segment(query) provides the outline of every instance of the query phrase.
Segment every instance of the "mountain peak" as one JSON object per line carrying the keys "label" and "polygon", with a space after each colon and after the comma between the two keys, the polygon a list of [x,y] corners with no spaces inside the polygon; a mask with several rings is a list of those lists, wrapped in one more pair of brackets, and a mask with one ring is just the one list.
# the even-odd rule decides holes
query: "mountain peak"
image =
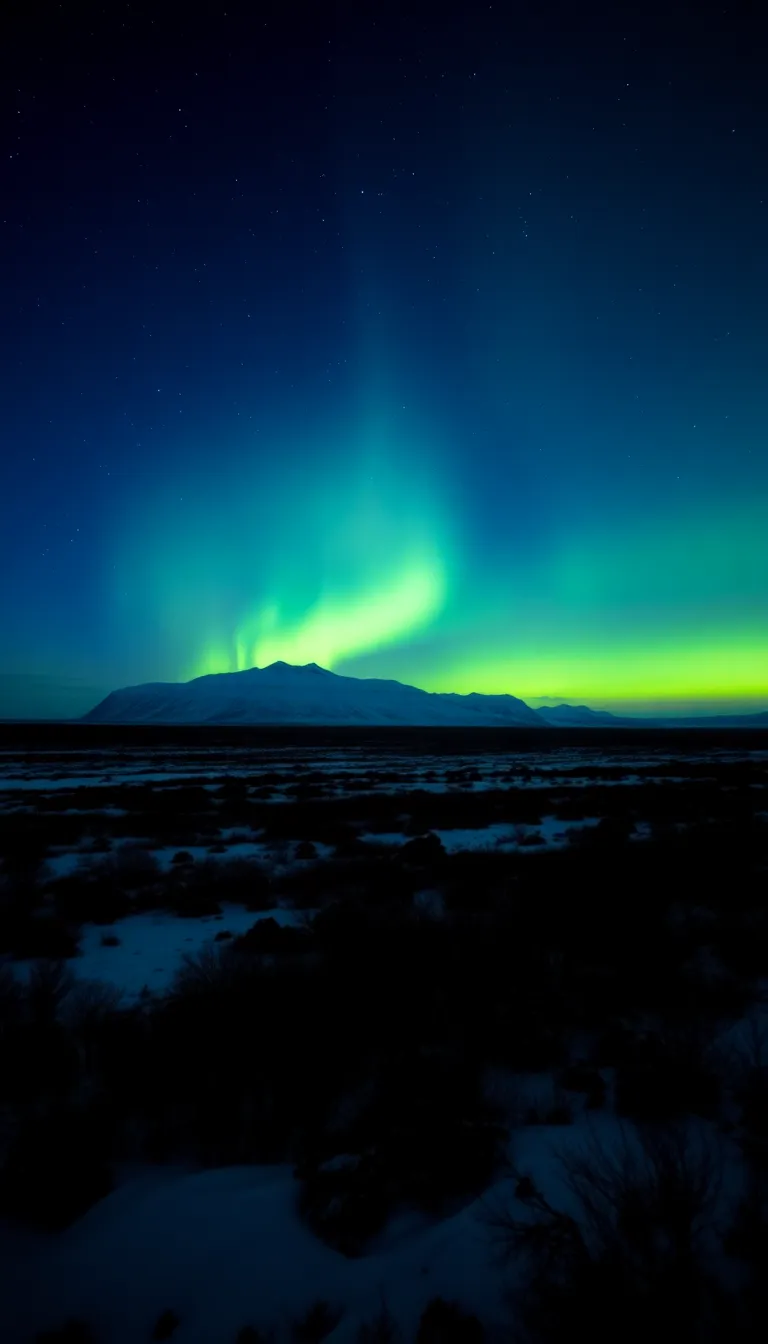
{"label": "mountain peak", "polygon": [[262,669],[252,669],[255,670],[268,671],[272,672],[277,671],[291,674],[304,673],[321,673],[325,675],[331,675],[327,669],[323,668],[316,663],[312,662],[302,665],[289,663],[284,660],[277,660]]}
{"label": "mountain peak", "polygon": [[312,662],[300,666],[277,660],[266,667],[199,678],[187,683],[137,686],[114,692],[85,716],[87,722],[135,723],[242,724],[288,724],[412,726],[507,726],[548,728],[545,720],[523,702],[511,696],[460,695],[432,693],[394,681],[356,678],[337,674]]}

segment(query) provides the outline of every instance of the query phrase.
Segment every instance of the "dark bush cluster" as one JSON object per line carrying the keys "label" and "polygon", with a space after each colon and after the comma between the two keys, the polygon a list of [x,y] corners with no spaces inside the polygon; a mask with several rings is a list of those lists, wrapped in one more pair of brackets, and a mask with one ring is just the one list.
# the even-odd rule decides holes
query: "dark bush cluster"
{"label": "dark bush cluster", "polygon": [[21,1123],[9,1144],[0,1173],[0,1211],[6,1216],[51,1230],[58,1230],[68,1225],[112,1189],[112,1176],[108,1153],[108,1139],[98,1117],[85,1109],[63,1104],[53,1106]]}
{"label": "dark bush cluster", "polygon": [[488,1213],[501,1256],[522,1269],[515,1303],[530,1341],[565,1341],[585,1332],[601,1344],[614,1339],[619,1321],[622,1337],[638,1344],[663,1325],[675,1339],[725,1341],[740,1329],[741,1307],[737,1296],[730,1297],[710,1271],[708,1238],[714,1229],[722,1176],[722,1155],[709,1131],[687,1125],[625,1130],[617,1149],[607,1149],[596,1141],[562,1156],[563,1173],[579,1216],[554,1208],[526,1175],[518,1179],[514,1206]]}
{"label": "dark bush cluster", "polygon": [[[495,1179],[506,1145],[506,1128],[483,1091],[489,1069],[552,1075],[551,1098],[516,1117],[521,1124],[566,1124],[577,1111],[609,1105],[651,1134],[693,1115],[715,1124],[729,1116],[757,1190],[765,1187],[766,1061],[755,1058],[735,1083],[712,1045],[721,1026],[741,1014],[768,966],[768,929],[763,908],[768,828],[754,813],[756,773],[699,775],[684,789],[670,782],[616,789],[608,768],[593,769],[584,788],[560,780],[529,790],[519,765],[482,791],[472,764],[454,770],[446,794],[405,787],[398,771],[359,769],[355,796],[335,797],[322,778],[281,769],[220,779],[219,788],[97,787],[92,798],[124,810],[96,821],[66,813],[66,794],[14,830],[3,817],[0,951],[42,961],[25,986],[0,976],[0,1096],[10,1125],[0,1160],[0,1210],[44,1227],[63,1227],[109,1189],[113,1164],[125,1158],[182,1158],[209,1164],[286,1160],[295,1166],[298,1202],[310,1227],[345,1254],[361,1254],[395,1209],[408,1204],[441,1215],[479,1194]],[[601,1172],[614,1204],[597,1208],[593,1166],[570,1171],[578,1197],[597,1230],[587,1239],[561,1210],[547,1207],[523,1173],[508,1235],[532,1265],[527,1314],[533,1339],[565,1338],[566,1328],[601,1341],[630,1302],[628,1340],[653,1332],[664,1292],[680,1332],[686,1313],[716,1313],[710,1290],[698,1274],[692,1219],[706,1192],[687,1157],[655,1148],[645,1167]],[[185,915],[214,915],[229,900],[261,913],[287,901],[308,911],[301,928],[265,918],[235,939],[219,924],[216,942],[185,963],[167,997],[127,1010],[94,990],[76,990],[60,960],[75,957],[82,923],[110,924],[132,910],[163,909]],[[552,815],[604,817],[604,823],[558,851],[448,853],[434,831],[499,822],[533,826]],[[765,1253],[766,1200],[745,1198],[729,1242],[742,1264]],[[479,1325],[451,1303],[437,1303],[420,1324],[420,1340],[480,1340]],[[258,834],[296,866],[289,871],[226,855],[222,827]],[[80,869],[55,881],[43,861],[57,846],[90,844]],[[330,1333],[334,1306],[320,1303],[296,1328],[296,1337],[312,1341]],[[435,919],[421,918],[413,898],[428,889],[443,898]],[[397,1328],[381,1319],[364,1338],[386,1344]],[[177,850],[176,861],[162,868],[151,851],[159,843]],[[658,1229],[676,1255],[649,1260]],[[360,838],[389,832],[403,836],[400,846]],[[636,840],[638,819],[655,829],[650,841]],[[318,860],[320,843],[335,846],[331,860]],[[203,845],[208,857],[190,861],[190,847]],[[679,1286],[687,1255],[691,1281]]]}
{"label": "dark bush cluster", "polygon": [[457,1303],[436,1296],[427,1304],[421,1317],[416,1338],[418,1344],[483,1344],[485,1337],[484,1327],[477,1316],[465,1310]]}

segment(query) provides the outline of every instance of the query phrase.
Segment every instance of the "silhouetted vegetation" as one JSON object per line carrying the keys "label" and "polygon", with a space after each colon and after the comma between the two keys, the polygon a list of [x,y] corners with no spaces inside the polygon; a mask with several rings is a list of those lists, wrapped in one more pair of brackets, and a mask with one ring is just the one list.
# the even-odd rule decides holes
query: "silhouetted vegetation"
{"label": "silhouetted vegetation", "polygon": [[343,1314],[343,1309],[332,1305],[324,1300],[317,1300],[307,1311],[304,1315],[294,1323],[293,1336],[297,1344],[318,1344],[335,1330]]}
{"label": "silhouetted vegetation", "polygon": [[90,1326],[85,1322],[79,1319],[72,1319],[67,1321],[60,1327],[40,1332],[35,1336],[35,1344],[97,1344],[97,1338]]}
{"label": "silhouetted vegetation", "polygon": [[465,1311],[459,1304],[436,1297],[427,1304],[420,1321],[417,1334],[417,1344],[483,1344],[485,1337],[485,1331],[479,1319],[475,1315]]}
{"label": "silhouetted vegetation", "polygon": [[[698,1227],[710,1218],[710,1169],[696,1147],[678,1148],[669,1136],[697,1119],[730,1132],[751,1178],[723,1237],[741,1272],[756,1286],[768,1245],[766,1052],[734,1062],[718,1045],[725,1028],[746,1015],[768,971],[768,918],[763,908],[768,822],[755,806],[768,779],[763,762],[654,759],[636,770],[637,784],[615,786],[627,771],[608,759],[540,774],[534,791],[525,762],[496,759],[490,779],[482,753],[465,765],[429,760],[422,782],[444,781],[445,793],[414,787],[413,769],[363,761],[338,795],[323,772],[251,763],[240,777],[224,754],[212,788],[203,752],[185,785],[100,783],[32,799],[23,815],[0,810],[0,952],[33,965],[0,970],[0,1095],[7,1123],[0,1145],[0,1211],[47,1229],[65,1227],[108,1190],[115,1162],[181,1159],[210,1165],[281,1160],[294,1165],[300,1212],[317,1235],[347,1255],[360,1255],[399,1207],[445,1215],[485,1191],[502,1169],[510,1125],[558,1125],[610,1108],[640,1137],[618,1167],[592,1153],[568,1172],[580,1220],[547,1203],[524,1172],[503,1234],[530,1266],[525,1311],[531,1339],[608,1338],[612,1318],[629,1341],[651,1334],[666,1294],[670,1324],[726,1313],[701,1267]],[[119,946],[119,920],[143,910],[214,916],[226,901],[247,906],[255,916],[246,934],[211,924],[209,944],[184,961],[169,992],[126,1008],[108,991],[74,983],[83,924],[103,924],[102,946]],[[419,1340],[479,1340],[483,1329],[456,1306],[432,1303],[419,1328]],[[537,1076],[535,1089],[506,1110],[488,1100],[490,1072]],[[497,827],[485,850],[454,852],[447,833]],[[333,1310],[317,1303],[296,1338],[322,1339]],[[529,843],[562,822],[600,822],[567,830],[554,848]],[[394,1339],[396,1328],[383,1308],[366,1341]],[[302,925],[259,916],[280,906],[304,910]],[[77,849],[80,859],[63,876],[60,855]],[[258,844],[258,858],[229,851],[244,842]],[[424,893],[436,896],[427,919]]]}
{"label": "silhouetted vegetation", "polygon": [[62,1105],[52,1107],[21,1122],[7,1148],[4,1162],[0,1170],[0,1211],[5,1215],[52,1231],[67,1226],[112,1189],[112,1177],[107,1155],[107,1137],[96,1115],[73,1107]]}
{"label": "silhouetted vegetation", "polygon": [[722,1160],[717,1144],[704,1129],[685,1126],[650,1130],[626,1130],[617,1149],[607,1148],[595,1138],[587,1146],[562,1157],[566,1185],[574,1197],[577,1215],[554,1208],[528,1177],[518,1178],[515,1208],[491,1212],[489,1219],[502,1253],[525,1271],[519,1276],[518,1303],[529,1340],[565,1340],[586,1332],[592,1340],[614,1340],[619,1320],[623,1339],[647,1340],[651,1331],[665,1321],[672,1337],[690,1340],[701,1338],[704,1324],[729,1304],[709,1271],[707,1235],[711,1230],[720,1189]]}
{"label": "silhouetted vegetation", "polygon": [[371,1319],[360,1326],[357,1337],[357,1344],[396,1344],[402,1337],[402,1332],[386,1303],[383,1301],[378,1311]]}
{"label": "silhouetted vegetation", "polygon": [[176,1312],[169,1308],[160,1313],[153,1328],[151,1336],[152,1340],[157,1341],[165,1341],[171,1339],[181,1322],[180,1318]]}

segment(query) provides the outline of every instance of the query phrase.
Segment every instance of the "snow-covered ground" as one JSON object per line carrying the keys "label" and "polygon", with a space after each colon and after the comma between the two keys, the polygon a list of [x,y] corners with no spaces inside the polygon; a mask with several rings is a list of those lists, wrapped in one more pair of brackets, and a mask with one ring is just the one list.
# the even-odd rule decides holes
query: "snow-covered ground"
{"label": "snow-covered ground", "polygon": [[[570,832],[594,826],[599,823],[599,818],[561,821],[553,816],[545,816],[539,825],[492,823],[485,827],[469,828],[435,828],[433,832],[440,840],[448,854],[470,851],[509,851],[538,848],[557,848],[567,843]],[[359,837],[365,843],[398,846],[406,844],[409,837],[403,832],[365,833]]]}
{"label": "snow-covered ground", "polygon": [[[291,1325],[320,1299],[343,1311],[332,1339],[338,1344],[356,1341],[361,1324],[372,1321],[384,1301],[407,1339],[414,1338],[420,1315],[429,1300],[438,1295],[478,1314],[492,1339],[503,1340],[512,1320],[508,1294],[515,1281],[513,1267],[504,1267],[489,1216],[509,1206],[524,1217],[524,1205],[514,1197],[514,1180],[504,1179],[453,1216],[437,1222],[406,1214],[393,1220],[365,1257],[349,1260],[317,1239],[299,1218],[296,1208],[297,1184],[288,1166],[228,1168],[191,1173],[163,1167],[134,1176],[61,1235],[23,1240],[13,1237],[4,1247],[4,1344],[21,1344],[35,1332],[76,1316],[90,1323],[99,1339],[118,1344],[149,1338],[160,1313],[170,1308],[181,1320],[173,1337],[177,1344],[210,1344],[233,1340],[244,1325],[275,1331],[277,1340],[290,1338]],[[561,1156],[595,1141],[605,1154],[633,1138],[606,1113],[590,1113],[571,1126],[529,1126],[513,1134],[511,1155],[518,1173],[529,1175],[550,1204],[574,1215],[579,1211],[563,1180]],[[725,1174],[720,1202],[724,1212],[741,1191],[740,1178],[728,1140],[720,1140]]]}
{"label": "snow-covered ground", "polygon": [[[512,785],[529,788],[560,785],[583,787],[597,782],[632,785],[651,778],[658,782],[672,782],[672,777],[653,770],[666,770],[673,761],[682,767],[675,780],[684,783],[686,763],[721,765],[749,759],[757,764],[768,760],[768,752],[760,750],[743,751],[708,747],[682,754],[663,748],[643,754],[620,743],[614,748],[562,747],[498,753],[491,751],[451,755],[431,753],[408,754],[397,750],[373,750],[351,746],[347,749],[286,747],[207,749],[194,748],[122,749],[98,757],[90,750],[56,751],[56,769],[47,753],[41,752],[37,759],[10,749],[0,750],[0,796],[13,792],[54,793],[97,787],[120,787],[127,784],[178,785],[194,781],[208,787],[223,779],[246,779],[256,787],[262,775],[284,774],[283,785],[300,782],[308,770],[320,772],[331,783],[340,780],[342,791],[349,791],[345,779],[372,775],[371,791],[385,792],[397,787],[389,780],[376,782],[377,774],[400,775],[400,789],[417,787],[431,792],[460,787],[480,791],[487,788]],[[470,783],[449,777],[467,769],[480,776]],[[612,778],[599,778],[602,771],[610,771]]]}
{"label": "snow-covered ground", "polygon": [[220,1169],[189,1175],[159,1173],[134,1180],[97,1205],[76,1225],[55,1239],[43,1239],[27,1254],[5,1255],[10,1282],[5,1285],[5,1344],[21,1344],[34,1330],[55,1325],[74,1315],[91,1323],[98,1337],[119,1344],[150,1338],[157,1316],[170,1307],[181,1319],[173,1338],[180,1344],[205,1344],[233,1340],[246,1323],[287,1336],[291,1325],[319,1298],[344,1309],[334,1340],[354,1340],[360,1324],[374,1317],[384,1299],[411,1339],[425,1303],[437,1293],[455,1299],[489,1319],[502,1319],[501,1286],[477,1203],[444,1222],[430,1225],[393,1249],[351,1261],[323,1244],[301,1222],[296,1211],[297,1185],[289,1167]]}
{"label": "snow-covered ground", "polygon": [[[81,930],[80,954],[66,963],[77,979],[87,981],[104,981],[119,991],[126,1006],[139,1000],[144,993],[163,994],[169,989],[185,957],[215,943],[217,934],[228,932],[234,937],[241,935],[259,921],[270,917],[282,925],[295,924],[308,914],[277,907],[257,914],[242,907],[223,903],[220,916],[184,917],[162,912],[142,913],[128,916],[108,926],[85,924]],[[33,962],[18,961],[10,963],[15,974],[26,977]],[[105,944],[104,939],[119,939],[117,945]]]}
{"label": "snow-covered ground", "polygon": [[[347,1260],[311,1233],[296,1215],[297,1184],[287,1167],[244,1167],[194,1172],[175,1166],[125,1174],[117,1190],[65,1233],[49,1237],[0,1228],[0,1341],[17,1344],[73,1315],[88,1320],[104,1344],[127,1344],[150,1337],[159,1313],[171,1308],[181,1320],[173,1339],[181,1344],[234,1344],[238,1330],[249,1323],[288,1338],[292,1322],[320,1298],[344,1309],[334,1340],[351,1344],[385,1301],[408,1339],[413,1338],[421,1310],[435,1294],[458,1301],[508,1338],[507,1282],[497,1262],[486,1215],[513,1198],[513,1184],[502,1180],[482,1198],[440,1223],[406,1211],[396,1217],[359,1260]],[[295,748],[132,751],[56,753],[56,761],[0,752],[0,807],[8,812],[46,796],[72,806],[52,809],[51,816],[94,815],[123,820],[119,789],[128,784],[176,785],[202,782],[210,798],[224,781],[235,779],[279,806],[314,771],[327,796],[391,795],[394,802],[385,833],[373,830],[382,808],[372,809],[361,838],[374,845],[400,846],[409,839],[398,798],[408,792],[473,794],[496,788],[551,789],[567,791],[605,785],[674,785],[687,781],[684,758],[664,750],[642,756],[624,747],[619,750],[566,749],[454,756]],[[261,918],[297,924],[313,912],[277,908],[258,913],[225,903],[220,916],[182,917],[160,911],[132,915],[107,926],[83,925],[79,953],[68,965],[79,979],[113,984],[126,1006],[167,991],[186,956],[215,945],[219,933],[242,934]],[[551,1203],[572,1212],[556,1152],[596,1137],[605,1153],[620,1141],[621,1127],[608,1111],[586,1112],[583,1096],[569,1098],[577,1118],[572,1126],[525,1125],[513,1128],[510,1156],[521,1173],[530,1175]],[[121,844],[140,844],[150,851],[165,875],[181,847],[199,861],[255,860],[275,876],[314,862],[296,859],[296,841],[270,841],[260,832],[221,824],[213,855],[212,844],[169,845],[153,838],[125,837],[125,826],[114,827],[113,855]],[[547,812],[540,822],[436,829],[448,854],[465,850],[517,851],[558,847],[601,820],[596,816],[564,821]],[[551,1074],[499,1079],[494,1098],[524,1119],[529,1107],[550,1109],[555,1090]],[[93,849],[86,823],[78,841],[52,847],[45,862],[55,879],[71,873]],[[768,753],[707,750],[690,754],[702,780],[701,762],[766,761]],[[726,1174],[724,1200],[736,1198],[741,1176],[731,1139],[721,1135]],[[442,917],[443,892],[426,886],[413,900],[426,917]],[[88,809],[89,788],[96,788],[115,791],[115,802]],[[652,830],[647,822],[635,820],[634,839],[646,840]],[[330,859],[335,847],[315,842],[317,861]],[[738,1044],[744,1031],[741,1023],[722,1039],[729,1046]],[[27,975],[30,963],[14,962],[15,973]]]}

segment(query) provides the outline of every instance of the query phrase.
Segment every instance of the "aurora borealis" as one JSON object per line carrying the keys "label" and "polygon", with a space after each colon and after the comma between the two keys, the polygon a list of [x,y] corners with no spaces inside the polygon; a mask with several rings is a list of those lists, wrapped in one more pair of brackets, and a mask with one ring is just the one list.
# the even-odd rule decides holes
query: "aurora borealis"
{"label": "aurora borealis", "polygon": [[180,42],[175,24],[133,10],[129,19],[95,11],[38,35],[30,18],[9,52],[16,123],[5,158],[3,455],[0,467],[0,715],[78,714],[115,686],[240,669],[282,659],[354,675],[391,677],[431,690],[509,692],[533,704],[566,701],[631,713],[768,709],[768,476],[765,313],[768,309],[766,103],[758,46],[746,18],[728,36],[672,6],[663,23],[641,10],[597,7],[573,20],[570,10],[449,5],[439,25],[428,7],[319,5],[298,25],[283,5],[191,18]]}

